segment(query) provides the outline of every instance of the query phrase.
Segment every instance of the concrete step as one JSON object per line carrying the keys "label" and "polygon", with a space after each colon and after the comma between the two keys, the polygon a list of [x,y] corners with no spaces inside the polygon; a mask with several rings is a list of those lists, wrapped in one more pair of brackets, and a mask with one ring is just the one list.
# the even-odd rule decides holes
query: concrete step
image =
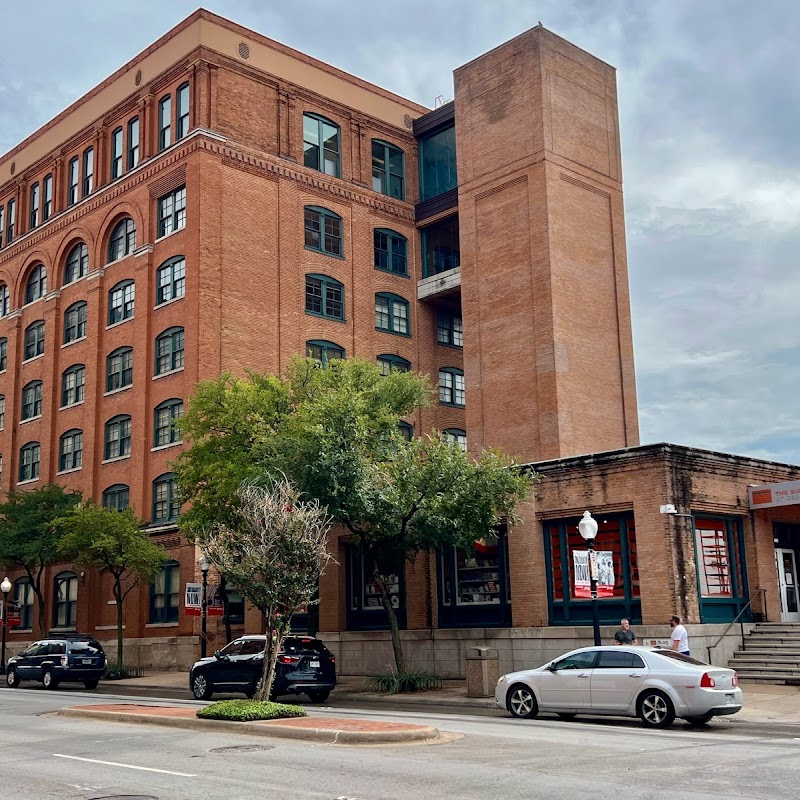
{"label": "concrete step", "polygon": [[762,646],[778,644],[793,644],[800,647],[800,634],[771,634],[752,634],[745,637],[745,641],[751,641],[758,644],[758,646]]}
{"label": "concrete step", "polygon": [[800,678],[800,667],[791,665],[771,664],[768,667],[762,668],[755,666],[741,666],[736,668],[737,674],[744,675],[758,675],[764,673]]}
{"label": "concrete step", "polygon": [[[782,685],[800,685],[800,677],[794,678],[788,678],[782,675],[775,675],[766,672],[756,676],[738,675],[740,684],[759,684]],[[745,703],[747,702],[745,698]]]}
{"label": "concrete step", "polygon": [[751,663],[757,661],[762,662],[766,661],[771,662],[789,664],[796,664],[800,665],[800,656],[794,655],[788,655],[781,653],[774,652],[762,653],[754,653],[747,651],[738,651],[732,655],[732,661],[744,663]]}
{"label": "concrete step", "polygon": [[770,647],[758,646],[754,643],[745,641],[745,649],[736,651],[740,653],[746,653],[755,655],[766,654],[770,654],[774,653],[783,656],[795,656],[800,657],[800,648],[791,646],[782,646]]}

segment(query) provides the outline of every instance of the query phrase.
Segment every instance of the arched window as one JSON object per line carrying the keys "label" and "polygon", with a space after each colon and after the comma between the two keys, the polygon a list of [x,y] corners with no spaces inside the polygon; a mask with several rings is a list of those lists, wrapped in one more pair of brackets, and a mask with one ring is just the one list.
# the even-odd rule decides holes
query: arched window
{"label": "arched window", "polygon": [[87,328],[88,304],[84,301],[80,301],[69,306],[64,315],[64,344],[86,337]]}
{"label": "arched window", "polygon": [[150,624],[177,622],[179,614],[180,566],[177,561],[172,560],[163,564],[152,580],[150,591],[150,607],[149,620]]}
{"label": "arched window", "polygon": [[334,177],[340,177],[341,173],[340,140],[340,127],[333,122],[321,116],[313,114],[304,114],[303,121],[304,156],[304,165]]}
{"label": "arched window", "polygon": [[331,359],[345,359],[345,350],[341,347],[333,342],[322,340],[311,340],[306,342],[306,351],[307,357],[316,360],[320,366],[326,366]]}
{"label": "arched window", "polygon": [[112,325],[133,317],[134,313],[135,289],[134,280],[128,279],[117,284],[109,291],[108,324]]}
{"label": "arched window", "polygon": [[373,190],[401,200],[405,200],[404,153],[396,146],[384,141],[372,139],[372,186]]}
{"label": "arched window", "polygon": [[62,392],[61,403],[62,407],[70,406],[84,401],[85,397],[85,366],[82,364],[75,364],[66,369],[62,374]]}
{"label": "arched window", "polygon": [[88,249],[86,243],[80,242],[71,249],[66,260],[64,274],[64,285],[67,285],[85,276],[88,271]]}
{"label": "arched window", "polygon": [[394,354],[382,354],[377,357],[377,361],[383,375],[389,375],[391,371],[408,372],[411,368],[411,363],[407,360]]}
{"label": "arched window", "polygon": [[104,446],[104,460],[114,459],[129,456],[131,452],[131,432],[132,428],[131,417],[127,415],[118,415],[107,421],[105,425]]}
{"label": "arched window", "polygon": [[43,386],[42,381],[37,380],[30,382],[23,387],[22,394],[22,400],[21,419],[25,420],[40,416],[42,412],[42,406]]}
{"label": "arched window", "polygon": [[133,349],[130,347],[123,347],[112,351],[107,358],[106,375],[106,391],[108,392],[123,388],[132,384]]}
{"label": "arched window", "polygon": [[129,507],[129,497],[130,493],[129,486],[124,484],[114,484],[106,489],[103,493],[102,498],[102,503],[103,507],[109,510],[121,511]]}
{"label": "arched window", "polygon": [[155,358],[155,376],[184,368],[184,329],[180,327],[173,327],[160,334],[156,339]]}
{"label": "arched window", "polygon": [[34,594],[30,579],[25,576],[16,580],[14,584],[14,599],[19,608],[20,624],[16,630],[28,630],[32,628]]}
{"label": "arched window", "polygon": [[53,628],[75,628],[77,620],[77,607],[78,579],[76,574],[72,572],[62,572],[54,578],[53,595]]}
{"label": "arched window", "polygon": [[29,442],[21,447],[20,452],[19,481],[22,482],[36,479],[39,477],[40,459],[40,446],[39,442]]}
{"label": "arched window", "polygon": [[156,274],[156,305],[160,305],[185,295],[185,260],[183,256],[177,256],[170,259],[159,267]]}
{"label": "arched window", "polygon": [[375,325],[376,330],[409,336],[409,303],[400,296],[388,293],[377,293],[375,297]]}
{"label": "arched window", "polygon": [[129,216],[117,223],[112,232],[109,244],[108,260],[111,262],[118,260],[132,253],[136,247],[136,228],[134,222]]}
{"label": "arched window", "polygon": [[339,257],[343,257],[342,236],[342,218],[330,210],[314,206],[305,206],[304,211],[305,248]]}
{"label": "arched window", "polygon": [[76,469],[82,467],[83,439],[83,432],[77,429],[73,429],[66,432],[60,437],[59,446],[59,472]]}
{"label": "arched window", "polygon": [[441,404],[461,407],[465,407],[465,385],[464,374],[462,370],[456,368],[446,367],[439,370],[439,399]]}
{"label": "arched window", "polygon": [[402,437],[407,441],[411,441],[413,438],[414,429],[412,424],[402,420],[398,422],[398,428]]}
{"label": "arched window", "polygon": [[10,293],[8,287],[5,283],[0,283],[0,318],[6,316],[10,310]]}
{"label": "arched window", "polygon": [[28,360],[41,355],[44,353],[45,339],[45,322],[42,320],[37,320],[29,325],[26,329],[24,335],[24,360]]}
{"label": "arched window", "polygon": [[407,239],[400,234],[390,229],[374,229],[374,263],[375,269],[386,271],[399,275],[408,276],[407,249]]}
{"label": "arched window", "polygon": [[47,288],[47,275],[46,270],[43,264],[39,263],[31,271],[26,282],[25,297],[25,304],[31,303],[41,298],[46,294]]}
{"label": "arched window", "polygon": [[154,447],[160,447],[182,441],[180,430],[175,427],[175,421],[183,415],[183,401],[179,399],[170,399],[159,404],[154,411]]}
{"label": "arched window", "polygon": [[177,520],[180,514],[180,505],[174,473],[166,473],[153,480],[152,511],[152,523],[163,523]]}
{"label": "arched window", "polygon": [[443,436],[445,440],[451,443],[456,444],[464,451],[466,452],[467,448],[467,440],[466,433],[463,429],[449,428],[443,431]]}
{"label": "arched window", "polygon": [[307,313],[313,314],[340,320],[344,320],[344,287],[342,283],[328,276],[316,274],[306,274],[305,309]]}

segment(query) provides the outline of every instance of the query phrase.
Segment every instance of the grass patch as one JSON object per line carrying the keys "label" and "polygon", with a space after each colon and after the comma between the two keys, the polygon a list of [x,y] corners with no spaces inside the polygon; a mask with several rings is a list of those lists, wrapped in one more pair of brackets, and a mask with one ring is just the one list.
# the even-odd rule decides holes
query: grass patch
{"label": "grass patch", "polygon": [[389,673],[369,676],[367,683],[367,690],[384,694],[408,693],[438,690],[442,688],[442,681],[440,677],[432,673],[421,671],[411,671],[403,673]]}
{"label": "grass patch", "polygon": [[107,666],[103,679],[108,681],[119,680],[129,678],[133,678],[144,677],[144,668],[131,666],[124,666],[120,668],[114,663]]}
{"label": "grass patch", "polygon": [[299,706],[266,701],[236,699],[219,701],[197,711],[198,718],[232,721],[251,721],[301,717],[307,716],[305,709]]}

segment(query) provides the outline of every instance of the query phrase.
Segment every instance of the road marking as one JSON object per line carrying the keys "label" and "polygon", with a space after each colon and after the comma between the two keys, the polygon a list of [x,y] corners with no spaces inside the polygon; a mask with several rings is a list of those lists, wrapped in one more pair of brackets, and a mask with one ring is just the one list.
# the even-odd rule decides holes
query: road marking
{"label": "road marking", "polygon": [[56,757],[93,763],[109,766],[113,766],[157,773],[166,774],[183,777],[196,777],[196,775],[166,770],[107,761],[62,754],[52,754]]}

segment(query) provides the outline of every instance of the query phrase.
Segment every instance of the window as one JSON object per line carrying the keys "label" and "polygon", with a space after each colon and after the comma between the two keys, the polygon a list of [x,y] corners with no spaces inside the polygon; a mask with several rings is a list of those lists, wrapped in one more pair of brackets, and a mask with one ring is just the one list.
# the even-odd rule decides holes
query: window
{"label": "window", "polygon": [[414,431],[413,425],[405,421],[402,420],[398,422],[398,428],[403,439],[410,442],[413,439]]}
{"label": "window", "polygon": [[130,455],[131,449],[131,417],[126,415],[120,415],[110,419],[105,425],[104,450],[104,460],[115,459]]}
{"label": "window", "polygon": [[85,397],[85,368],[83,364],[76,364],[64,371],[62,375],[62,390],[61,403],[62,407],[67,407],[84,401]]}
{"label": "window", "polygon": [[4,317],[10,312],[10,293],[6,283],[0,283],[0,317]]}
{"label": "window", "polygon": [[171,99],[170,95],[166,95],[159,101],[158,110],[158,148],[160,152],[171,144]]}
{"label": "window", "polygon": [[[742,557],[738,532],[739,522],[734,518],[695,517],[694,521],[696,554],[700,598],[732,598],[741,597],[745,585],[741,571]],[[701,601],[701,615],[704,621],[709,613],[705,607],[711,605]]]}
{"label": "window", "polygon": [[337,215],[326,209],[317,207],[307,206],[305,210],[305,246],[310,249],[341,257],[342,253],[342,219]]}
{"label": "window", "polygon": [[155,408],[154,417],[154,446],[159,447],[182,441],[180,430],[175,427],[175,421],[183,415],[183,402],[178,399],[172,399],[163,402]]}
{"label": "window", "polygon": [[128,217],[120,221],[115,227],[112,232],[109,245],[109,262],[113,262],[126,256],[133,252],[136,246],[136,230],[135,225],[132,219]]}
{"label": "window", "polygon": [[64,344],[86,337],[87,327],[88,306],[86,302],[81,301],[73,304],[66,311],[64,317]]}
{"label": "window", "polygon": [[570,655],[562,659],[554,664],[553,668],[558,671],[567,670],[576,670],[593,669],[597,655],[596,651],[590,651]]}
{"label": "window", "polygon": [[7,208],[6,241],[6,245],[11,244],[15,236],[15,224],[16,200],[13,199],[8,201]]}
{"label": "window", "polygon": [[155,374],[158,375],[184,368],[184,329],[180,327],[168,329],[158,336],[156,340],[155,367]]}
{"label": "window", "polygon": [[20,451],[19,481],[22,482],[35,479],[39,477],[40,458],[40,446],[38,442],[31,442],[24,445]]}
{"label": "window", "polygon": [[4,338],[0,338],[0,372],[7,370],[8,345],[7,338],[3,337]]}
{"label": "window", "polygon": [[59,472],[80,468],[82,464],[83,440],[83,432],[76,429],[65,432],[60,438],[59,447]]}
{"label": "window", "polygon": [[306,343],[306,349],[307,357],[314,359],[322,366],[326,366],[331,359],[345,359],[345,350],[338,345],[328,341],[320,340],[311,340]]}
{"label": "window", "polygon": [[45,337],[45,324],[42,319],[33,323],[26,328],[24,336],[24,360],[29,360],[44,353]]}
{"label": "window", "polygon": [[156,276],[157,291],[156,306],[185,295],[185,260],[183,256],[178,256],[166,262],[158,268]]}
{"label": "window", "polygon": [[43,196],[42,217],[42,221],[46,221],[51,217],[53,209],[53,178],[52,174],[48,174],[44,179],[43,184]]}
{"label": "window", "polygon": [[24,386],[22,392],[22,402],[21,419],[25,420],[40,416],[42,412],[43,385],[41,381],[33,381]]}
{"label": "window", "polygon": [[89,195],[93,190],[93,177],[94,155],[93,148],[90,147],[83,152],[83,175],[82,196],[85,197]]}
{"label": "window", "polygon": [[117,284],[110,290],[109,295],[108,324],[112,325],[133,317],[134,313],[135,285],[133,280],[127,280]]}
{"label": "window", "polygon": [[457,187],[456,152],[455,127],[451,125],[446,128],[436,132],[419,140],[420,200],[424,201],[445,193]]}
{"label": "window", "polygon": [[304,114],[303,123],[304,153],[304,165],[334,177],[340,177],[340,129],[336,124],[320,116],[309,114]]}
{"label": "window", "polygon": [[81,242],[73,247],[70,251],[66,261],[64,277],[64,285],[67,285],[85,276],[88,271],[88,249],[85,243]]}
{"label": "window", "polygon": [[106,377],[106,391],[108,392],[128,386],[132,385],[133,348],[129,347],[124,347],[113,351],[107,358]]}
{"label": "window", "polygon": [[40,205],[40,186],[38,182],[31,185],[30,194],[29,230],[37,227],[39,223]]}
{"label": "window", "polygon": [[407,256],[407,239],[396,232],[386,229],[374,229],[374,263],[375,269],[387,271],[399,275],[408,276]]}
{"label": "window", "polygon": [[112,132],[111,139],[111,180],[118,178],[123,174],[123,128],[119,127]]}
{"label": "window", "polygon": [[170,561],[163,565],[153,578],[150,590],[150,605],[149,622],[152,624],[178,622],[179,614],[180,566],[177,561]]}
{"label": "window", "polygon": [[449,312],[437,312],[437,343],[457,347],[463,347],[463,333],[462,318],[460,314]]}
{"label": "window", "polygon": [[129,486],[122,484],[115,484],[106,489],[103,493],[102,498],[102,503],[103,507],[109,510],[121,511],[129,507]]}
{"label": "window", "polygon": [[457,444],[463,451],[467,452],[467,441],[466,432],[461,429],[450,428],[443,431],[443,436],[445,440],[453,444]]}
{"label": "window", "polygon": [[186,226],[186,187],[182,186],[158,200],[158,236],[161,237]]}
{"label": "window", "polygon": [[134,117],[129,121],[127,130],[128,134],[127,167],[130,170],[137,166],[139,161],[139,117]]}
{"label": "window", "polygon": [[344,320],[344,286],[339,282],[325,275],[306,275],[306,295],[305,308],[306,312],[336,319]]}
{"label": "window", "polygon": [[30,581],[27,577],[16,579],[14,586],[14,599],[19,608],[20,624],[17,630],[21,629],[26,630],[32,628],[34,593]]}
{"label": "window", "polygon": [[614,669],[639,669],[646,668],[643,659],[637,654],[625,651],[615,650],[602,650],[598,655],[597,668]]}
{"label": "window", "polygon": [[0,395],[0,430],[4,429],[5,405],[5,397],[2,395]]}
{"label": "window", "polygon": [[411,370],[411,364],[408,360],[392,354],[382,354],[377,357],[378,364],[384,377],[392,371],[407,372]]}
{"label": "window", "polygon": [[423,277],[428,277],[460,266],[460,250],[458,216],[456,215],[422,229]]}
{"label": "window", "polygon": [[190,104],[189,84],[187,83],[179,87],[176,94],[176,141],[180,140],[188,134],[190,125]]}
{"label": "window", "polygon": [[403,151],[391,144],[377,140],[372,140],[372,186],[373,190],[401,200],[405,200],[404,157]]}
{"label": "window", "polygon": [[439,399],[441,404],[451,405],[461,407],[465,407],[465,388],[464,375],[462,370],[454,368],[444,368],[439,370]]}
{"label": "window", "polygon": [[178,519],[180,512],[180,502],[177,493],[174,475],[170,473],[166,473],[153,480],[153,507],[152,522],[168,522]]}
{"label": "window", "polygon": [[2,205],[0,205],[0,249],[3,245],[4,225],[4,209]]}
{"label": "window", "polygon": [[41,298],[46,294],[47,288],[47,275],[45,267],[41,264],[37,264],[31,271],[26,283],[25,296],[25,303],[29,304]]}
{"label": "window", "polygon": [[53,596],[54,600],[53,623],[53,628],[75,628],[77,620],[77,603],[78,577],[72,572],[59,574],[54,580],[54,587]]}
{"label": "window", "polygon": [[385,293],[380,293],[375,295],[375,328],[379,330],[404,335],[409,335],[409,305],[407,301],[396,295]]}
{"label": "window", "polygon": [[76,156],[69,160],[68,172],[67,206],[75,205],[79,198],[79,158]]}

